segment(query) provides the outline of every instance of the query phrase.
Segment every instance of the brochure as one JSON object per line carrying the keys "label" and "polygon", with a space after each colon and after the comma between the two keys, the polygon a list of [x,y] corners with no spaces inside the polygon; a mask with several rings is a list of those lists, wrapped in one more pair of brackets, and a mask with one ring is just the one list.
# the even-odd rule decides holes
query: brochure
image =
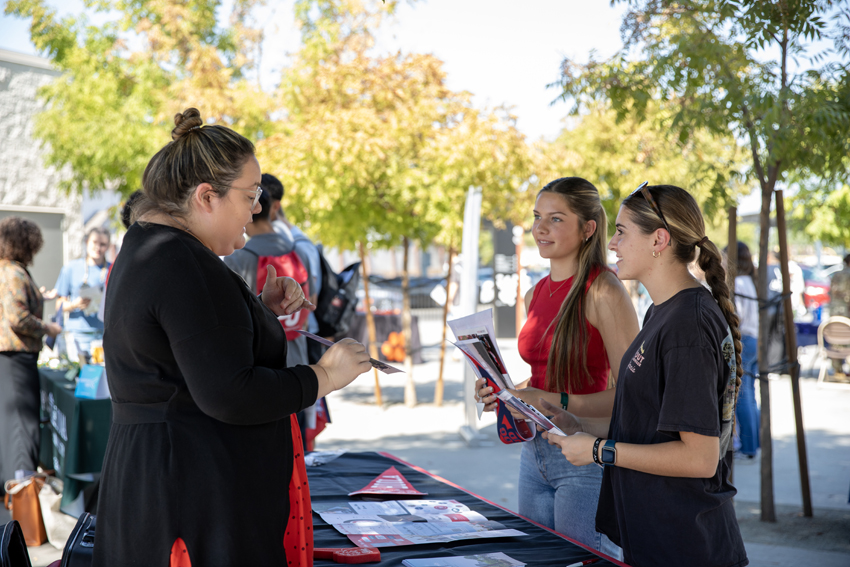
{"label": "brochure", "polygon": [[494,553],[457,557],[459,556],[451,556],[428,558],[406,559],[402,561],[402,565],[406,567],[523,567],[527,564],[518,561],[503,553]]}
{"label": "brochure", "polygon": [[[543,430],[565,436],[567,435],[535,408],[513,395],[507,390],[515,388],[498,349],[498,345],[494,339],[492,316],[492,310],[486,310],[473,315],[447,322],[457,338],[456,345],[468,359],[476,375],[480,378],[485,378],[499,399],[509,408],[525,416],[527,420],[538,426]],[[537,431],[531,426],[529,433],[531,439]]]}
{"label": "brochure", "polygon": [[312,508],[323,520],[348,537],[357,547],[380,547],[421,544],[469,539],[522,536],[526,534],[517,530],[510,530],[496,522],[488,521],[486,517],[455,500],[399,500],[380,502],[354,501],[325,501],[312,503]]}

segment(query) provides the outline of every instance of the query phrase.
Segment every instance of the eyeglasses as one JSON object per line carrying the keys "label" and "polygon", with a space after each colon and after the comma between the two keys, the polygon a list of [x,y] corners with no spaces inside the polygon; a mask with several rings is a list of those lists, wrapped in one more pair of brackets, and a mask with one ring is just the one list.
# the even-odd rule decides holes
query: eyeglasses
{"label": "eyeglasses", "polygon": [[247,192],[254,194],[254,198],[251,207],[252,211],[255,208],[261,197],[263,189],[259,184],[253,189],[249,189],[241,188],[230,186],[226,186],[210,183],[212,185],[216,187],[223,188],[235,189],[240,191]]}
{"label": "eyeglasses", "polygon": [[648,181],[644,181],[639,187],[632,192],[629,197],[632,197],[635,193],[640,192],[646,200],[650,206],[660,219],[669,233],[672,234],[668,225],[656,202],[652,196],[648,188]]}

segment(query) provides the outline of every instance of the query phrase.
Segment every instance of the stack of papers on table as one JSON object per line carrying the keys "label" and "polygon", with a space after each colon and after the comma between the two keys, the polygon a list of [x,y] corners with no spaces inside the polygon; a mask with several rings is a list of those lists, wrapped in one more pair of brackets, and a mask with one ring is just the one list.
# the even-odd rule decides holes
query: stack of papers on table
{"label": "stack of papers on table", "polygon": [[492,521],[455,500],[397,500],[382,502],[355,501],[312,502],[313,510],[326,522],[348,537],[358,547],[386,547],[444,542],[469,539],[522,536],[526,534],[517,530],[505,529],[503,525]]}

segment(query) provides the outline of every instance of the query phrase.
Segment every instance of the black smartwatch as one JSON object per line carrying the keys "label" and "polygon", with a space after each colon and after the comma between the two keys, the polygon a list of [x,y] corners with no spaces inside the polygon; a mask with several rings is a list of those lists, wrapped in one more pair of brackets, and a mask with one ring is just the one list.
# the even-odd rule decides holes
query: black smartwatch
{"label": "black smartwatch", "polygon": [[616,442],[611,439],[607,439],[605,443],[602,448],[601,455],[601,461],[604,466],[615,466],[616,462],[616,448],[615,446]]}

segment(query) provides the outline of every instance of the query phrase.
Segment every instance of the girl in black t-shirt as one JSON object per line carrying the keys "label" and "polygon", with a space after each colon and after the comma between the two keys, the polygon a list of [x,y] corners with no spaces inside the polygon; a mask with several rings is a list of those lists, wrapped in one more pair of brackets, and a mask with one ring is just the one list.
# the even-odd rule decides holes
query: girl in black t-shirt
{"label": "girl in black t-shirt", "polygon": [[[718,248],[704,236],[704,221],[695,199],[681,188],[666,185],[649,187],[644,183],[622,203],[609,249],[617,254],[618,277],[641,281],[653,300],[643,327],[621,361],[613,413],[610,418],[580,418],[548,404],[559,427],[574,436],[547,435],[550,443],[560,446],[562,453],[574,465],[598,464],[605,468],[596,519],[596,528],[624,549],[624,562],[637,567],[680,564],[695,567],[739,567],[749,564],[731,501],[736,489],[728,482],[734,412],[741,372],[741,336]],[[695,259],[706,275],[708,290],[693,277],[687,265]]]}

